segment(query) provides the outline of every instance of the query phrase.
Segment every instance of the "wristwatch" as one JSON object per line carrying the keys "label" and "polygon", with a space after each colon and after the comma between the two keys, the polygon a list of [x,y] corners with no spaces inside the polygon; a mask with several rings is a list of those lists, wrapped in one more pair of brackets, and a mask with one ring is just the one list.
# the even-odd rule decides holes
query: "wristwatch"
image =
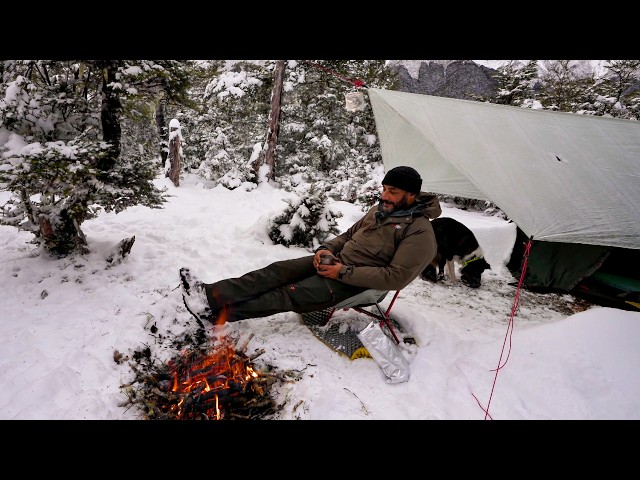
{"label": "wristwatch", "polygon": [[338,278],[341,279],[346,272],[348,271],[349,267],[343,264],[339,272]]}

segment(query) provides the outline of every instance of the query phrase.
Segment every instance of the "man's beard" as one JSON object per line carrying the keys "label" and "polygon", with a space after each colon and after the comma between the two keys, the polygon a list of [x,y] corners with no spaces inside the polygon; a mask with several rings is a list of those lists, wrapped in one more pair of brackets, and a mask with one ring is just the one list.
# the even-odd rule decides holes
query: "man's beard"
{"label": "man's beard", "polygon": [[405,194],[402,199],[395,203],[393,202],[384,202],[381,198],[380,202],[381,208],[387,214],[392,212],[396,210],[400,210],[407,209],[409,206],[407,200],[407,194]]}

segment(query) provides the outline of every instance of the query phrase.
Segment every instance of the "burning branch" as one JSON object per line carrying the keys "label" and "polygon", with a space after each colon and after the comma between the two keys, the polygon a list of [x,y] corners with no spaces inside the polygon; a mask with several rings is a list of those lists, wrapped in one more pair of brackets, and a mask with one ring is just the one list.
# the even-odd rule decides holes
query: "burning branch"
{"label": "burning branch", "polygon": [[[252,361],[263,354],[264,349],[247,356],[245,353],[250,337],[238,349],[230,338],[224,337],[215,347],[190,346],[165,363],[153,362],[147,346],[142,353],[135,352],[132,359],[138,363],[131,365],[136,375],[135,381],[121,387],[129,399],[120,406],[138,406],[146,419],[207,420],[234,419],[260,419],[274,414],[282,407],[275,404],[271,396],[271,388],[277,381],[286,381],[286,375],[273,371],[261,372]],[[121,354],[113,358],[121,358]]]}

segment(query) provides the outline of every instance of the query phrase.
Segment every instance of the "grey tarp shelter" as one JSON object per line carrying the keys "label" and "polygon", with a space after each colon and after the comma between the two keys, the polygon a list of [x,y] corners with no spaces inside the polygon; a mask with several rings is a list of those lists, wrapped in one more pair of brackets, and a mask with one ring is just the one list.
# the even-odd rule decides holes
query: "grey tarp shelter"
{"label": "grey tarp shelter", "polygon": [[[373,88],[367,88],[373,110],[385,169],[405,164],[413,167],[422,175],[424,191],[490,201],[502,210],[518,227],[519,237],[516,242],[533,239],[529,265],[528,284],[571,290],[580,280],[596,272],[614,248],[640,255],[640,222],[637,215],[640,202],[640,122],[636,121],[532,109]],[[537,263],[535,251],[542,255]]]}

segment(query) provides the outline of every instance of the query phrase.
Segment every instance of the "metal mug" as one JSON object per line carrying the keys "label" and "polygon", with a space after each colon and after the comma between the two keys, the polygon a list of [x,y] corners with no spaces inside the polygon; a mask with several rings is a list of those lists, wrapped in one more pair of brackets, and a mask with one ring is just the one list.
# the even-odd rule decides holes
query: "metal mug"
{"label": "metal mug", "polygon": [[335,263],[335,257],[332,255],[328,254],[324,254],[320,256],[320,264],[323,265],[334,265]]}

